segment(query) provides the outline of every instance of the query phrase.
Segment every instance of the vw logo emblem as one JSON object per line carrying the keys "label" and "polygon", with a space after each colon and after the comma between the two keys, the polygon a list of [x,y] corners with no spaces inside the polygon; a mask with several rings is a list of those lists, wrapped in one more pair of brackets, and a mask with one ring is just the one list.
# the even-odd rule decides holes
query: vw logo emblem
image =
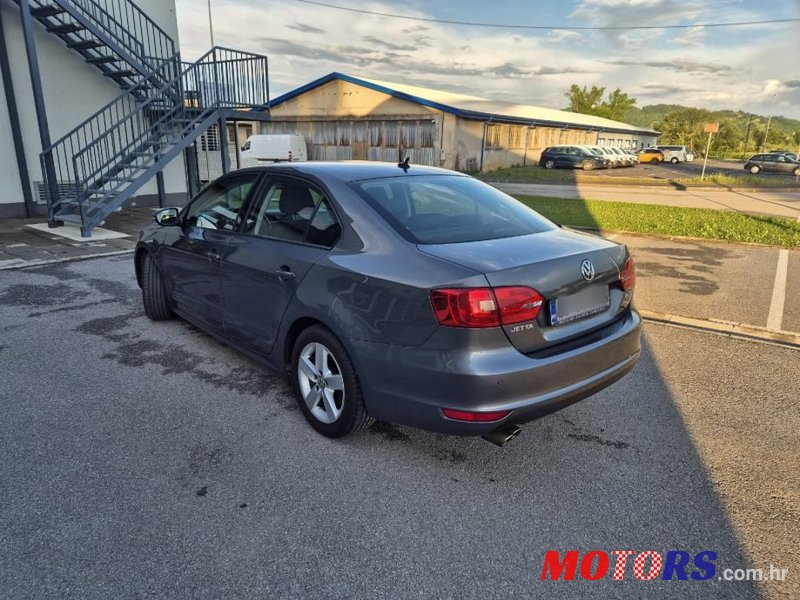
{"label": "vw logo emblem", "polygon": [[590,260],[586,259],[581,262],[581,274],[585,281],[589,282],[593,280],[595,276],[595,270],[594,266]]}

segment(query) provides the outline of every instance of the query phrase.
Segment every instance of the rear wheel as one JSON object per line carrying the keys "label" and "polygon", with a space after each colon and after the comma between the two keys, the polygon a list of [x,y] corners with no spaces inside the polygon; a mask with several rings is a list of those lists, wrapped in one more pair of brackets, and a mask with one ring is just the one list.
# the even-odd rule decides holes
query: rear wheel
{"label": "rear wheel", "polygon": [[660,159],[659,158],[655,158],[650,161],[653,164],[658,164],[660,163]]}
{"label": "rear wheel", "polygon": [[749,170],[752,174],[756,174],[761,170],[759,166],[757,165],[752,165]]}
{"label": "rear wheel", "polygon": [[581,166],[583,170],[588,171],[588,170],[592,170],[594,167],[593,163],[590,161],[584,161]]}
{"label": "rear wheel", "polygon": [[153,258],[150,254],[146,252],[143,257],[141,266],[142,280],[142,295],[145,312],[148,318],[154,321],[158,321],[171,319],[174,315],[170,307],[163,281]]}
{"label": "rear wheel", "polygon": [[295,343],[292,355],[292,381],[296,399],[304,415],[313,428],[327,437],[338,438],[347,436],[369,427],[374,421],[367,413],[355,368],[350,358],[339,340],[327,329],[319,325],[314,325],[301,333]]}
{"label": "rear wheel", "polygon": [[673,157],[670,162],[673,164],[677,164],[679,161],[680,160],[676,157]]}
{"label": "rear wheel", "polygon": [[793,172],[794,175],[800,177],[800,167],[796,168],[795,168]]}
{"label": "rear wheel", "polygon": [[544,164],[544,167],[547,169],[553,169],[555,166],[555,164],[553,160],[546,160]]}

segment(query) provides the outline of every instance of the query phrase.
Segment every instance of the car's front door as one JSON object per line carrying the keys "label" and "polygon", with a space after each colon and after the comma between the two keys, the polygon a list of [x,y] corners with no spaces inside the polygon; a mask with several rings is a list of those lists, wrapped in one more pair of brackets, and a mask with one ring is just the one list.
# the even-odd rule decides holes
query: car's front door
{"label": "car's front door", "polygon": [[221,261],[247,199],[260,174],[251,173],[226,176],[211,184],[187,206],[180,218],[180,232],[169,244],[164,246],[161,256],[162,272],[170,294],[177,309],[200,324],[218,331],[222,331],[222,299],[220,275]]}
{"label": "car's front door", "polygon": [[224,324],[226,336],[262,354],[271,353],[285,311],[297,288],[313,264],[326,254],[338,238],[341,228],[329,201],[319,187],[302,179],[282,176],[270,176],[263,183],[250,203],[251,208],[239,231],[232,238],[222,263],[222,274],[224,302]]}

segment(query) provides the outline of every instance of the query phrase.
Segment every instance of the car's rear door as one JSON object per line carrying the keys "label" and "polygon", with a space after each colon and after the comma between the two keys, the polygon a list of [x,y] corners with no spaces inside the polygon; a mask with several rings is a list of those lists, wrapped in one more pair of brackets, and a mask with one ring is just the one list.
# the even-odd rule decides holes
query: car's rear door
{"label": "car's rear door", "polygon": [[224,329],[226,336],[262,354],[267,354],[272,350],[285,311],[298,286],[314,263],[325,255],[338,238],[341,228],[329,201],[320,187],[303,179],[286,176],[268,176],[259,187],[250,203],[251,207],[246,218],[232,237],[222,261],[222,287],[224,299]]}
{"label": "car's rear door", "polygon": [[227,175],[211,184],[186,207],[181,216],[179,234],[163,246],[159,256],[162,273],[175,306],[190,318],[209,328],[222,331],[222,297],[220,277],[220,260],[237,225],[237,221],[258,178],[258,173]]}

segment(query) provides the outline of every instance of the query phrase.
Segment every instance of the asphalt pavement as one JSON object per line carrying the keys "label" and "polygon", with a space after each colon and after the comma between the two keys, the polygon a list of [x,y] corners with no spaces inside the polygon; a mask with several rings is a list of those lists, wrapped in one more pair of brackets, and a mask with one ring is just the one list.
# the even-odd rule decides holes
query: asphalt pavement
{"label": "asphalt pavement", "polygon": [[[643,360],[629,376],[590,399],[528,425],[523,434],[501,450],[479,439],[451,437],[382,424],[356,438],[339,441],[324,439],[306,425],[281,376],[263,370],[182,321],[151,323],[144,317],[129,255],[2,272],[0,292],[0,448],[0,598],[405,598],[800,598],[800,508],[797,437],[800,390],[797,350],[652,324],[645,326]],[[638,581],[629,574],[624,581],[540,581],[546,550],[606,550],[717,552],[716,573],[709,581]],[[768,568],[789,567],[786,583],[722,581],[723,569]]]}

